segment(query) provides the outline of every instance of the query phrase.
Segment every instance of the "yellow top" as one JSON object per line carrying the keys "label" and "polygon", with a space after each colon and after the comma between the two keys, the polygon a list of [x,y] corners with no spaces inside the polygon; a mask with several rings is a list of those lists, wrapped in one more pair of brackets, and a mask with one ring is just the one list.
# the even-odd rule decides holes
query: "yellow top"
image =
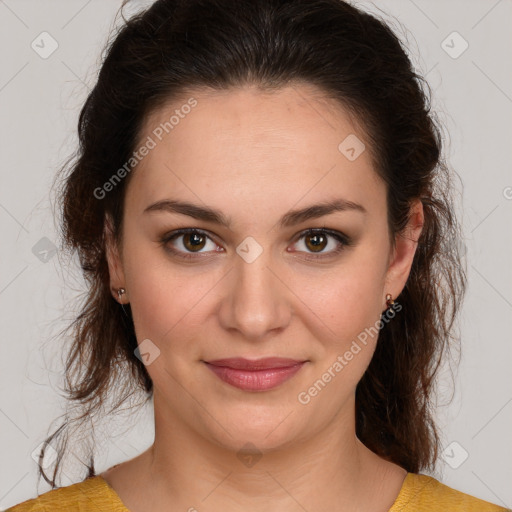
{"label": "yellow top", "polygon": [[[432,477],[422,474],[408,473],[405,479],[399,494],[389,512],[511,512],[511,510],[490,503],[471,496],[444,485]],[[89,478],[82,482],[48,491],[36,498],[28,500],[8,509],[6,512],[70,512],[74,511],[87,512],[129,512],[115,491],[100,474]]]}

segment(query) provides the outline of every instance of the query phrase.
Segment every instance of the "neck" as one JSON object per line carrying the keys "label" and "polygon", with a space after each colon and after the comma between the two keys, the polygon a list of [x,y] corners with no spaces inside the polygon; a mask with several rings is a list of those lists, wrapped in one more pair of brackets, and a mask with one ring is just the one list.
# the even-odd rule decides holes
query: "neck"
{"label": "neck", "polygon": [[[162,404],[155,407],[155,442],[141,457],[141,474],[152,487],[155,501],[153,511],[164,507],[164,503],[172,503],[187,510],[211,510],[259,512],[267,512],[270,499],[274,508],[284,512],[305,509],[365,510],[365,501],[370,511],[370,503],[381,490],[379,479],[384,482],[391,471],[398,467],[381,459],[362,444],[355,435],[355,408],[353,401],[314,435],[308,438],[279,437],[279,425],[270,435],[248,438],[253,440],[245,451],[241,449],[247,442],[227,437],[225,444],[210,439],[192,425],[185,424]],[[398,493],[400,486],[389,494],[387,505],[385,496],[377,496],[384,507],[377,510],[387,511]],[[406,472],[400,468],[403,480]]]}

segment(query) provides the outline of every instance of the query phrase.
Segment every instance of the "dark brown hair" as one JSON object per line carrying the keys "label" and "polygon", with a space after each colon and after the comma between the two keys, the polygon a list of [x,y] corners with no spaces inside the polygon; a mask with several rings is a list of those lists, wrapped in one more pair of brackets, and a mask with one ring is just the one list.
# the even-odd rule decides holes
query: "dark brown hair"
{"label": "dark brown hair", "polygon": [[[70,327],[72,342],[66,361],[66,390],[70,404],[75,404],[83,414],[67,420],[45,441],[58,447],[58,458],[50,479],[40,467],[44,479],[55,487],[59,465],[68,445],[69,426],[84,424],[114,396],[114,411],[138,392],[145,400],[152,397],[152,382],[144,365],[134,354],[137,344],[129,305],[125,314],[110,292],[103,223],[111,217],[116,240],[120,241],[125,190],[131,173],[100,199],[94,192],[131,158],[147,116],[176,97],[201,88],[227,89],[251,83],[268,92],[293,83],[311,84],[344,106],[364,127],[375,159],[375,170],[387,185],[388,222],[391,240],[403,232],[409,218],[411,200],[422,200],[425,222],[408,280],[398,300],[403,310],[381,328],[374,357],[356,388],[356,434],[370,450],[412,472],[434,466],[440,441],[433,416],[436,371],[447,348],[455,344],[452,328],[465,291],[466,275],[460,260],[459,225],[453,213],[451,174],[441,155],[441,127],[431,110],[429,85],[415,72],[404,47],[387,23],[341,0],[158,0],[144,11],[125,21],[107,46],[99,76],[80,113],[78,126],[79,144],[78,153],[63,166],[59,195],[62,218],[63,250],[76,251],[88,286],[80,313]],[[92,449],[87,464],[90,476],[95,474]]]}

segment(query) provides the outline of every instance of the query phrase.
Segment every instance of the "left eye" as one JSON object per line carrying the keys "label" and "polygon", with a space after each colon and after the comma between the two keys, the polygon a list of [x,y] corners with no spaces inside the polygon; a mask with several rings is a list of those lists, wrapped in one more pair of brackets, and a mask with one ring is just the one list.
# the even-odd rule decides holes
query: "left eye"
{"label": "left eye", "polygon": [[[171,253],[179,257],[186,258],[195,258],[194,254],[200,254],[203,252],[222,252],[217,245],[206,233],[200,230],[191,228],[185,228],[173,232],[163,237],[161,241]],[[304,238],[305,252],[311,251],[308,259],[321,258],[341,252],[345,246],[351,245],[351,239],[344,234],[334,231],[316,228],[318,229],[309,229],[299,234],[294,243],[296,244]],[[211,243],[210,250],[200,251],[207,246],[207,240]],[[335,240],[330,243],[332,249],[324,252],[324,249],[329,246],[329,239]],[[177,248],[174,244],[179,239],[181,247]]]}
{"label": "left eye", "polygon": [[314,253],[321,253],[329,244],[329,238],[336,240],[331,243],[331,251],[325,251],[329,254],[337,253],[341,251],[344,245],[349,245],[349,242],[346,236],[336,232],[327,231],[323,229],[310,229],[301,234],[298,239],[299,240],[304,239],[304,244],[306,248]]}

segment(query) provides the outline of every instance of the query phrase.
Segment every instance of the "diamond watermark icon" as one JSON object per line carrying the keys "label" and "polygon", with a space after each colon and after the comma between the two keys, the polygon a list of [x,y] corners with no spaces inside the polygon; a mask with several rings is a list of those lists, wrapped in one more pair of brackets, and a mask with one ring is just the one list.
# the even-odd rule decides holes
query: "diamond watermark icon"
{"label": "diamond watermark icon", "polygon": [[151,364],[159,357],[160,351],[158,347],[149,339],[144,339],[134,351],[135,356],[140,360],[147,366]]}
{"label": "diamond watermark icon", "polygon": [[354,134],[349,134],[338,146],[338,150],[350,161],[355,161],[365,150],[365,144]]}
{"label": "diamond watermark icon", "polygon": [[32,41],[31,46],[34,51],[43,59],[49,58],[57,49],[59,45],[57,41],[47,32],[43,31]]}
{"label": "diamond watermark icon", "polygon": [[32,252],[38,259],[44,263],[46,263],[57,253],[57,249],[53,242],[46,237],[42,237],[32,248]]}
{"label": "diamond watermark icon", "polygon": [[48,443],[45,448],[45,455],[43,459],[40,464],[39,458],[41,450],[45,442],[41,442],[31,453],[31,457],[37,464],[41,466],[42,469],[46,469],[51,466],[56,459],[58,454],[51,444]]}
{"label": "diamond watermark icon", "polygon": [[260,460],[262,456],[262,452],[252,443],[248,441],[237,453],[237,458],[247,467],[252,467]]}
{"label": "diamond watermark icon", "polygon": [[441,48],[453,59],[457,59],[466,51],[469,46],[469,44],[458,31],[453,31],[443,40],[441,44]]}
{"label": "diamond watermark icon", "polygon": [[453,441],[444,449],[441,455],[442,459],[453,469],[457,469],[465,462],[469,455],[462,445],[460,445],[457,441]]}
{"label": "diamond watermark icon", "polygon": [[251,263],[255,261],[259,257],[263,251],[262,247],[252,236],[247,237],[237,246],[236,251],[247,263]]}

